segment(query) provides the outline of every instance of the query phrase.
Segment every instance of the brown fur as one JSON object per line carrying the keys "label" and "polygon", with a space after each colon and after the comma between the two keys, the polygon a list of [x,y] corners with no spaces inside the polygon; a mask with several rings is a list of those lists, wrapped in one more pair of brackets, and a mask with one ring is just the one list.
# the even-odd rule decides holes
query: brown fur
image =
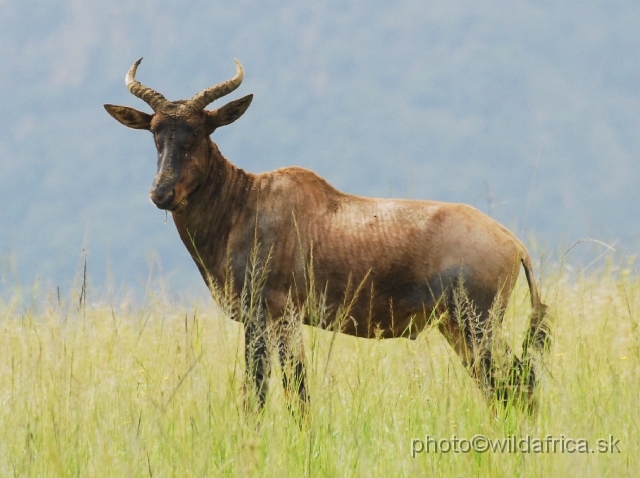
{"label": "brown fur", "polygon": [[[330,319],[318,326],[334,329],[337,309],[354,298],[346,319],[339,326],[339,332],[360,337],[416,337],[434,318],[441,317],[439,328],[488,397],[494,394],[506,401],[504,389],[496,381],[491,355],[492,329],[500,320],[522,263],[525,267],[534,311],[524,350],[531,343],[541,350],[548,339],[544,310],[533,277],[530,258],[523,244],[507,229],[471,206],[430,201],[365,198],[342,193],[312,172],[295,166],[261,174],[250,174],[226,161],[208,135],[217,127],[233,122],[245,111],[251,100],[251,95],[212,112],[191,110],[185,102],[175,102],[152,116],[129,108],[105,105],[108,112],[126,126],[154,131],[158,156],[158,172],[150,194],[157,206],[171,211],[181,239],[193,257],[205,281],[212,279],[220,285],[225,283],[230,270],[237,295],[245,284],[251,249],[257,239],[261,246],[259,257],[263,265],[270,256],[270,269],[258,300],[265,310],[264,318],[254,324],[246,324],[247,370],[254,376],[262,402],[269,370],[264,333],[268,321],[278,325],[290,296],[300,309],[309,294],[309,265],[313,271],[316,295],[325,294]],[[283,365],[291,365],[300,395],[306,400],[302,347],[293,348],[282,327],[277,334]],[[528,356],[521,361],[512,357],[514,370],[525,368],[506,387],[521,385],[531,394],[535,381]]]}

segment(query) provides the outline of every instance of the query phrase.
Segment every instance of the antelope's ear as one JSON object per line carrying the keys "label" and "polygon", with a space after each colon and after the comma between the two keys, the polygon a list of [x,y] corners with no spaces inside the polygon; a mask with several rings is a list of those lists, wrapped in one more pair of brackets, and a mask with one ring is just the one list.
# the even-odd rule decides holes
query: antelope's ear
{"label": "antelope's ear", "polygon": [[208,131],[210,135],[217,127],[227,125],[238,119],[247,109],[252,101],[253,95],[251,94],[240,99],[231,102],[213,111],[205,111],[206,115],[206,127]]}
{"label": "antelope's ear", "polygon": [[105,104],[104,107],[108,113],[120,123],[130,128],[149,130],[151,121],[153,116],[129,107],[112,105],[110,104]]}

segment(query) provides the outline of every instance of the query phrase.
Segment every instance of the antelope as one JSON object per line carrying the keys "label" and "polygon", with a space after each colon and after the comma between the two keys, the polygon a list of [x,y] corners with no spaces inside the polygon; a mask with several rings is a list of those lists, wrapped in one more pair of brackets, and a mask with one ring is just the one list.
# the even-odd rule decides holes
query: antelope
{"label": "antelope", "polygon": [[[244,114],[253,99],[251,94],[212,110],[204,109],[211,103],[237,89],[244,78],[243,68],[237,60],[235,77],[199,92],[189,100],[172,101],[134,79],[141,59],[134,63],[126,76],[126,88],[153,109],[152,115],[126,106],[103,105],[108,113],[125,126],[152,132],[157,150],[157,172],[149,194],[156,207],[171,212],[178,233],[208,286],[229,283],[240,302],[252,301],[257,319],[244,320],[246,379],[260,408],[264,406],[270,367],[266,330],[270,326],[275,332],[285,389],[291,388],[303,409],[308,400],[305,377],[304,350],[298,333],[303,323],[363,338],[414,338],[429,325],[438,327],[490,403],[503,403],[515,399],[531,411],[535,405],[536,368],[551,340],[547,308],[542,302],[535,282],[530,255],[524,245],[505,227],[469,205],[420,200],[366,198],[340,192],[313,172],[296,166],[254,175],[233,165],[221,153],[209,136],[219,127],[230,124]],[[492,347],[494,340],[493,330],[499,325],[522,264],[530,292],[532,311],[523,345],[522,360],[508,349],[510,369],[507,379],[498,377]],[[252,259],[269,266],[258,291],[248,300],[241,292],[251,278],[247,271]],[[327,317],[314,323],[301,309],[311,295],[323,298]],[[298,311],[298,320],[288,320],[290,307]],[[312,266],[314,281],[307,280]]]}

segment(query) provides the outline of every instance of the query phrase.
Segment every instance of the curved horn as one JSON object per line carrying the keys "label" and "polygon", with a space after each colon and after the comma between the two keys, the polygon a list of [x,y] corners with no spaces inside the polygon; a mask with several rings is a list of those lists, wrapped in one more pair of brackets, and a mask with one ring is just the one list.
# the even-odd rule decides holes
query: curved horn
{"label": "curved horn", "polygon": [[244,76],[243,68],[238,60],[234,59],[236,66],[236,75],[231,79],[206,89],[193,96],[188,102],[189,105],[195,109],[202,110],[209,104],[215,100],[230,93],[240,86]]}
{"label": "curved horn", "polygon": [[135,75],[138,67],[142,60],[142,58],[135,62],[128,72],[125,79],[126,85],[129,90],[132,94],[146,102],[155,111],[156,111],[169,103],[164,96],[150,88],[143,85],[139,82],[135,80]]}

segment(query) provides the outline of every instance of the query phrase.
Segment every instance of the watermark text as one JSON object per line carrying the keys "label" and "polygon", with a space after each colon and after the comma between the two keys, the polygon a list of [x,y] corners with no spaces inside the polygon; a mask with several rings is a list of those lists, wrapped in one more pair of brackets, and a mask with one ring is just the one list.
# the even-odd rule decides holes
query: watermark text
{"label": "watermark text", "polygon": [[585,438],[571,438],[561,434],[558,438],[548,434],[542,438],[525,435],[520,437],[513,435],[502,438],[490,438],[481,434],[476,434],[470,439],[458,437],[454,435],[450,438],[437,438],[427,435],[423,438],[411,438],[411,456],[415,458],[422,453],[468,453],[472,452],[479,453],[530,453],[534,454],[551,453],[558,454],[571,453],[621,453],[620,446],[620,440],[611,435],[607,438],[599,438],[595,440],[595,447],[590,446],[589,440]]}

